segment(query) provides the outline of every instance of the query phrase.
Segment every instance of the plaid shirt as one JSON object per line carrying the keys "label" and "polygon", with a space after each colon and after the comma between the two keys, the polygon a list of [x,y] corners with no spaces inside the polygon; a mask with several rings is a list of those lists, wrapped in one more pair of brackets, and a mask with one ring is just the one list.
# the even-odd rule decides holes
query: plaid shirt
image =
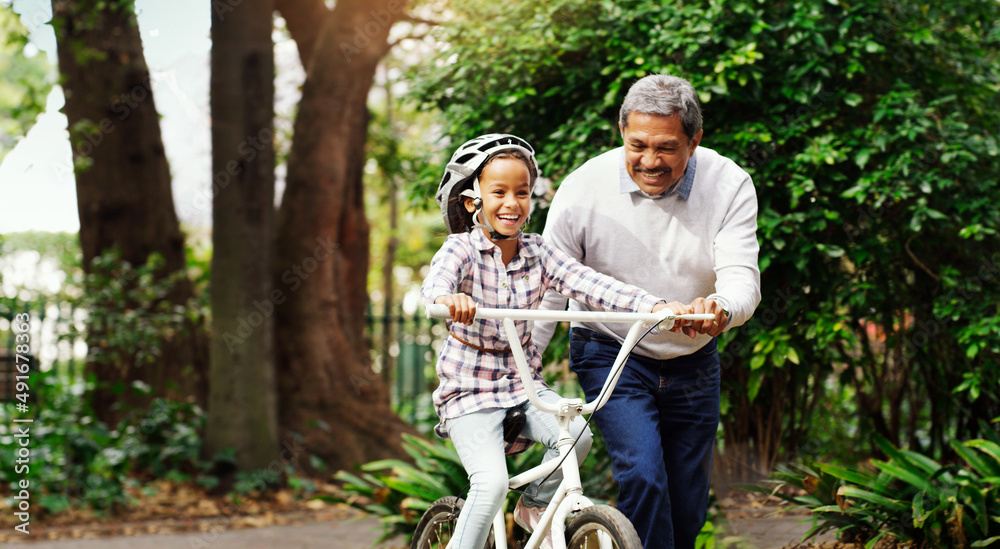
{"label": "plaid shirt", "polygon": [[[599,309],[622,312],[649,312],[659,300],[640,289],[599,273],[544,243],[538,234],[520,234],[517,254],[507,265],[503,264],[500,250],[479,229],[470,232],[450,235],[432,259],[429,272],[422,285],[422,298],[425,304],[432,304],[440,296],[461,293],[471,296],[480,308],[537,309],[546,289],[551,288],[571,299],[579,300]],[[454,337],[447,337],[440,350],[437,366],[439,385],[432,396],[440,421],[435,430],[442,437],[448,437],[444,424],[447,420],[480,410],[513,407],[527,400],[526,392],[517,374],[513,354],[484,352],[463,343]],[[501,351],[510,349],[501,320],[475,320],[472,325],[457,324],[448,319],[447,328],[458,338],[483,349]],[[525,351],[533,377],[540,390],[546,386],[541,375],[541,355],[534,345],[528,344]],[[527,344],[532,327],[531,321],[515,321],[518,340]],[[530,441],[521,438],[506,451],[514,454],[530,445]]]}

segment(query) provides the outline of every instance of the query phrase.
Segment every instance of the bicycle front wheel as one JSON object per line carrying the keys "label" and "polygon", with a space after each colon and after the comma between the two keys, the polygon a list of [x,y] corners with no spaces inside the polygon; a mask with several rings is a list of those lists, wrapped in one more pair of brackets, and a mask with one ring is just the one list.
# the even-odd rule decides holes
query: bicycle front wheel
{"label": "bicycle front wheel", "polygon": [[567,530],[567,549],[642,549],[642,544],[639,537],[630,521],[618,509],[605,505],[596,505],[583,509],[571,522]]}
{"label": "bicycle front wheel", "polygon": [[[416,528],[410,545],[410,549],[444,549],[453,536],[459,515],[465,503],[463,499],[453,496],[447,496],[437,499],[424,513]],[[491,549],[494,544],[492,527],[484,549]]]}

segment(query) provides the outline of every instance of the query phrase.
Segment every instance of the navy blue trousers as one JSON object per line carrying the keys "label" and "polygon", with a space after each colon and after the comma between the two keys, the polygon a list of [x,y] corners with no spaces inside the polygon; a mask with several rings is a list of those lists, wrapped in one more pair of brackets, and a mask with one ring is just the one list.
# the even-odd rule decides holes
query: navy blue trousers
{"label": "navy blue trousers", "polygon": [[[630,519],[647,549],[693,549],[697,535],[706,520],[714,444],[719,421],[720,391],[720,371],[717,344],[714,340],[692,355],[666,360],[656,360],[632,354],[608,403],[594,414],[593,421],[601,431],[611,457],[614,476],[619,485],[618,508]],[[620,349],[616,340],[590,330],[573,328],[570,337],[570,362],[589,401],[596,398]]]}

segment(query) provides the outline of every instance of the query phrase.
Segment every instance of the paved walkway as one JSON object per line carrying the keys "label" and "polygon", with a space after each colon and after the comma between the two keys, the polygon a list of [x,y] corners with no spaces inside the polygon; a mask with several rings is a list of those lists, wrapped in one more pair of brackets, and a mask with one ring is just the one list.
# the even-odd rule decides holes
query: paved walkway
{"label": "paved walkway", "polygon": [[6,541],[3,546],[22,547],[26,549],[191,549],[195,548],[218,549],[370,549],[374,547],[385,549],[402,549],[403,541],[379,546],[374,544],[379,534],[380,524],[373,516],[340,520],[309,522],[301,524],[272,526],[232,530],[140,535],[89,539],[88,538],[32,541],[30,536],[25,537],[24,543]]}
{"label": "paved walkway", "polygon": [[[745,544],[739,549],[782,549],[796,547],[801,541],[804,535],[813,526],[808,522],[800,522],[808,517],[801,515],[778,516],[729,519],[728,530],[732,536],[742,538]],[[825,535],[809,541],[812,543],[824,541],[834,541],[835,537],[831,535]]]}
{"label": "paved walkway", "polygon": [[[381,545],[374,545],[381,531],[378,518],[355,515],[351,519],[325,520],[295,524],[231,530],[211,529],[207,531],[165,534],[147,534],[117,537],[64,539],[48,541],[28,536],[21,540],[8,540],[3,545],[31,549],[188,549],[197,548],[220,549],[373,549],[404,549],[405,541],[400,538]],[[727,526],[732,536],[741,538],[746,542],[740,549],[779,549],[795,547],[810,526],[801,522],[803,515],[764,516],[775,509],[763,507],[750,510],[727,511],[731,516]],[[827,542],[833,539],[827,536],[820,539]]]}

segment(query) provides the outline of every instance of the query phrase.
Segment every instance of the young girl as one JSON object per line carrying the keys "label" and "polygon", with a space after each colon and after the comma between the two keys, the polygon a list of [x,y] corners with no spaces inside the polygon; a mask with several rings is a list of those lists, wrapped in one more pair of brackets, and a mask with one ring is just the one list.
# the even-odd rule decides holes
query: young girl
{"label": "young girl", "polygon": [[[546,460],[558,457],[556,419],[531,406],[518,376],[507,338],[517,336],[525,350],[541,399],[556,402],[560,397],[545,385],[541,375],[541,354],[530,342],[531,322],[517,321],[517,333],[504,336],[501,320],[474,320],[476,307],[536,309],[547,287],[604,310],[654,312],[666,307],[658,298],[585,267],[563,253],[547,246],[539,235],[521,233],[530,213],[530,199],[538,170],[531,145],[512,135],[488,134],[465,143],[454,153],[435,195],[450,234],[432,260],[430,270],[422,286],[423,302],[448,305],[450,336],[440,349],[437,371],[440,384],[432,396],[440,421],[435,430],[442,437],[451,437],[471,483],[465,506],[457,522],[450,549],[482,549],[492,520],[502,505],[508,479],[504,455],[524,450],[534,440],[547,446]],[[515,521],[531,532],[559,484],[558,472],[540,485],[530,484],[514,510]],[[526,414],[526,425],[517,441],[505,448],[502,423],[508,410],[520,406]],[[593,441],[588,428],[574,449],[581,464]],[[577,417],[572,424],[574,438],[586,429],[585,422]],[[541,547],[551,547],[550,538]]]}

